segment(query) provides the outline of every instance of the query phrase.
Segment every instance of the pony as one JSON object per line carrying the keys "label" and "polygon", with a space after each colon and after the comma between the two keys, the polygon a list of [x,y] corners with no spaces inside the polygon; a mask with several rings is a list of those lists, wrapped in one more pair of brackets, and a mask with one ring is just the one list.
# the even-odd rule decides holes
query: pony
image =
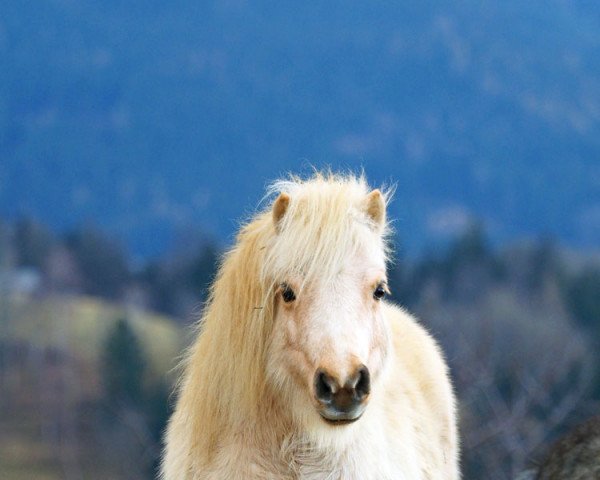
{"label": "pony", "polygon": [[389,254],[386,209],[391,193],[369,188],[364,176],[317,173],[306,179],[295,178],[276,182],[270,191],[276,200],[241,229],[234,247],[223,256],[200,325],[199,335],[186,356],[175,408],[167,428],[161,471],[162,480],[265,479],[301,480],[416,480],[435,479],[454,480],[459,478],[455,399],[446,364],[437,343],[409,313],[387,301],[386,262]]}

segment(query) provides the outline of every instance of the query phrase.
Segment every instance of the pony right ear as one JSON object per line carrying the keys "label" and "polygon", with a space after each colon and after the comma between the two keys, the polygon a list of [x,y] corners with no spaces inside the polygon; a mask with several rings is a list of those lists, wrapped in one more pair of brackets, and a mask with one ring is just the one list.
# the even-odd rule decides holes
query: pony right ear
{"label": "pony right ear", "polygon": [[279,224],[281,220],[285,214],[287,210],[289,205],[290,199],[289,195],[285,193],[281,193],[277,198],[274,203],[272,209],[272,214],[273,220],[276,230],[278,230]]}

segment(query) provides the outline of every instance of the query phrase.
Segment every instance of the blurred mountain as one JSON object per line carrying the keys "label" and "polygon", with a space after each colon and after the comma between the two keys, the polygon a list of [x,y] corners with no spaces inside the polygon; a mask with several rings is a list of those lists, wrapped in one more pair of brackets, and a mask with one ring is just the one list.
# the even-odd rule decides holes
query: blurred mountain
{"label": "blurred mountain", "polygon": [[0,1],[0,216],[33,215],[60,229],[91,220],[120,237],[140,257],[165,251],[174,234],[196,224],[227,242],[238,223],[259,203],[266,183],[289,171],[309,173],[312,165],[365,170],[372,183],[398,183],[392,215],[406,251],[461,231],[471,218],[483,218],[494,241],[542,232],[559,238],[576,248],[598,247],[600,237],[600,6],[592,1],[504,2],[358,2],[281,2],[210,1],[52,0],[31,3]]}

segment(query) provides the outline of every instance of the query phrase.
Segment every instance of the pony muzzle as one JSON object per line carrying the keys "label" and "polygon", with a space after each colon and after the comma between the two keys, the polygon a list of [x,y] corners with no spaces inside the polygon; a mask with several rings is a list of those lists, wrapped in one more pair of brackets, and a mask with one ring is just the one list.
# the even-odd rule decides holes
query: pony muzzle
{"label": "pony muzzle", "polygon": [[365,410],[371,387],[369,369],[362,364],[343,384],[338,378],[323,369],[317,369],[314,378],[314,395],[317,405],[317,409],[322,418],[328,423],[334,425],[341,425],[351,423],[359,419]]}

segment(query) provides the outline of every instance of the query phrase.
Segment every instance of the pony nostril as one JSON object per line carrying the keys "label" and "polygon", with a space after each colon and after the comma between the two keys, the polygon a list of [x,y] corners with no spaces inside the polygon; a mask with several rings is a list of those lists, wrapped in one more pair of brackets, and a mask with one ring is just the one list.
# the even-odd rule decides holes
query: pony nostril
{"label": "pony nostril", "polygon": [[328,375],[322,370],[317,370],[314,383],[315,391],[316,398],[322,403],[330,403],[333,399],[333,397],[336,391],[334,379]]}
{"label": "pony nostril", "polygon": [[361,400],[370,393],[370,374],[368,369],[366,366],[362,366],[358,372],[358,379],[356,384],[354,388],[355,388],[356,395],[359,400]]}

